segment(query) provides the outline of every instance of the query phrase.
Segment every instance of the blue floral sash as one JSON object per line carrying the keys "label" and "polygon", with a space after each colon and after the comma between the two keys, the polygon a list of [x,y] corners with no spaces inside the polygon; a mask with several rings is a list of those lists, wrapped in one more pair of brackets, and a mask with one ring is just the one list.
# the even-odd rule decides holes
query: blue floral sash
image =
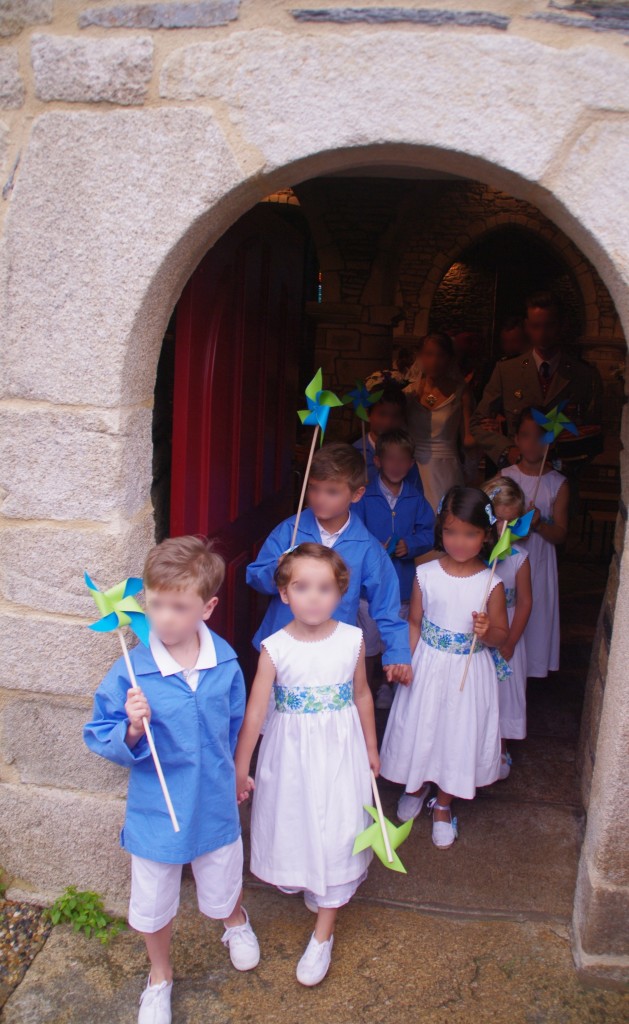
{"label": "blue floral sash", "polygon": [[[459,655],[469,655],[475,633],[452,632],[433,623],[424,616],[422,620],[421,637],[425,644],[444,653]],[[474,648],[474,655],[484,650],[488,651],[494,662],[499,681],[503,681],[511,675],[512,671],[507,662],[499,653],[496,648],[487,647],[478,641]]]}
{"label": "blue floral sash", "polygon": [[278,712],[292,714],[308,714],[342,710],[353,703],[353,684],[351,681],[342,684],[295,689],[274,683],[275,708]]}

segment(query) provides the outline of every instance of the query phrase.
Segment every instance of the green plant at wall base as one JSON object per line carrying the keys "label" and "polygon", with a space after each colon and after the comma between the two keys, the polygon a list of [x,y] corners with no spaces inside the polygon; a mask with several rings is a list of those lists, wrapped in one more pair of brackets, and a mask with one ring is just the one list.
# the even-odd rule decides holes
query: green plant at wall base
{"label": "green plant at wall base", "polygon": [[83,932],[89,937],[98,938],[101,943],[106,944],[122,930],[126,928],[125,920],[110,917],[104,910],[102,899],[96,892],[86,891],[77,891],[76,886],[69,886],[45,913],[54,925],[69,923],[75,932]]}

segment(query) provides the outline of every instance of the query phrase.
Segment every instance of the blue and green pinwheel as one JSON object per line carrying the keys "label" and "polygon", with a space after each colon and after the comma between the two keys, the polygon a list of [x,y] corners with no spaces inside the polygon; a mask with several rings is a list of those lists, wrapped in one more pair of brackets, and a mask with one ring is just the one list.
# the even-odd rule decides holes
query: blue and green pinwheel
{"label": "blue and green pinwheel", "polygon": [[387,818],[382,819],[386,829],[393,857],[390,863],[388,859],[382,830],[377,809],[371,806],[365,805],[365,810],[374,820],[374,824],[370,825],[356,837],[352,853],[356,854],[371,847],[385,867],[401,873],[407,873],[396,851],[401,844],[408,836],[412,828],[413,818],[399,826],[395,826]]}
{"label": "blue and green pinwheel", "polygon": [[84,579],[102,617],[88,627],[96,632],[107,632],[128,626],[146,647],[149,642],[149,628],[145,613],[134,596],[144,588],[142,579],[134,577],[128,578],[106,591],[99,590],[85,571]]}
{"label": "blue and green pinwheel", "polygon": [[320,368],[306,388],[305,392],[308,408],[304,410],[299,410],[298,415],[303,425],[312,425],[320,429],[321,433],[320,443],[323,443],[323,438],[327,425],[330,409],[334,407],[340,407],[343,403],[333,392],[323,389],[322,369]]}
{"label": "blue and green pinwheel", "polygon": [[368,422],[368,408],[379,401],[383,394],[383,390],[369,391],[363,382],[356,380],[356,388],[344,396],[342,400],[343,405],[352,404],[354,412],[363,422]]}
{"label": "blue and green pinwheel", "polygon": [[531,523],[534,513],[534,509],[532,509],[524,515],[516,519],[509,522],[503,531],[497,543],[491,553],[488,562],[489,566],[497,560],[500,561],[517,552],[512,546],[512,539],[521,539],[527,536],[530,530]]}
{"label": "blue and green pinwheel", "polygon": [[563,410],[567,404],[565,400],[558,404],[546,414],[535,408],[531,409],[531,413],[535,421],[545,432],[543,436],[543,440],[545,444],[552,444],[563,431],[567,430],[578,436],[578,428],[568,417],[564,415]]}

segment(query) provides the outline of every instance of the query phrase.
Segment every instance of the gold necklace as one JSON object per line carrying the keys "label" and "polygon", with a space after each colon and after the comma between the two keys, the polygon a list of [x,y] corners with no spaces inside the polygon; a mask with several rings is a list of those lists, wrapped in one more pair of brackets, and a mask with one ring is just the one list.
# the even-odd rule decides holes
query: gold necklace
{"label": "gold necklace", "polygon": [[437,400],[436,396],[431,393],[426,395],[424,399],[426,403],[431,409],[436,404]]}

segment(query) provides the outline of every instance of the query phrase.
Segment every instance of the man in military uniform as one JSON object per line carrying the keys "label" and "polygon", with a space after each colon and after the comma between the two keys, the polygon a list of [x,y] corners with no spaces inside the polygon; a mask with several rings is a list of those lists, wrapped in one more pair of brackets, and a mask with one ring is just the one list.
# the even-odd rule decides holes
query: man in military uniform
{"label": "man in military uniform", "polygon": [[562,311],[559,301],[551,294],[546,292],[532,295],[527,302],[527,315],[524,325],[530,347],[521,355],[498,362],[471,419],[471,430],[478,444],[499,468],[517,462],[520,454],[514,439],[516,422],[519,414],[524,408],[531,406],[546,412],[562,401],[568,402],[563,412],[577,424],[600,424],[602,404],[602,383],[596,368],[562,350]]}

